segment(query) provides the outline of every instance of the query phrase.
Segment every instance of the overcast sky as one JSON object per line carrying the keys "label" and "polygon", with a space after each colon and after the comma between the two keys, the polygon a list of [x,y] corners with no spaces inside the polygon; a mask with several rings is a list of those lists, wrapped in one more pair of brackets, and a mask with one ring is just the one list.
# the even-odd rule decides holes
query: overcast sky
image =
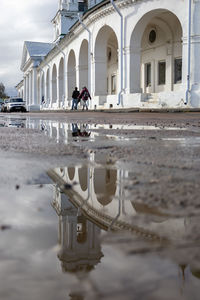
{"label": "overcast sky", "polygon": [[53,26],[51,22],[57,11],[58,5],[58,0],[1,0],[0,13],[1,13],[0,22],[0,80],[5,86],[8,94],[13,94],[13,87],[22,80],[23,77],[20,68],[23,46],[24,41],[53,42]]}

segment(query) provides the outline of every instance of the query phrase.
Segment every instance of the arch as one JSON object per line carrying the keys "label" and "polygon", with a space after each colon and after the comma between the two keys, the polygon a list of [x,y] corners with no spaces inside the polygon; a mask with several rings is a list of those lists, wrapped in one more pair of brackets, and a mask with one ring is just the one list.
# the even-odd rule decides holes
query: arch
{"label": "arch", "polygon": [[88,41],[85,39],[84,39],[81,44],[79,55],[79,89],[80,89],[85,86],[89,87],[88,86]]}
{"label": "arch", "polygon": [[71,50],[68,57],[67,70],[68,70],[67,75],[68,91],[68,99],[71,99],[72,93],[76,84],[76,61],[75,54],[74,50]]}
{"label": "arch", "polygon": [[63,100],[64,94],[64,61],[63,56],[60,60],[59,67],[59,101],[61,102]]}
{"label": "arch", "polygon": [[75,168],[73,167],[69,167],[67,168],[68,170],[68,175],[70,180],[72,181],[74,179],[75,173]]}
{"label": "arch", "polygon": [[102,95],[115,94],[117,93],[118,71],[118,42],[116,34],[114,30],[110,26],[106,25],[99,30],[95,42],[95,95]]}
{"label": "arch", "polygon": [[57,101],[57,68],[55,64],[53,65],[52,76],[52,103],[56,103]]}
{"label": "arch", "polygon": [[[155,93],[165,91],[170,91],[175,89],[176,85],[174,73],[175,72],[174,67],[176,57],[182,59],[182,47],[181,43],[182,35],[182,27],[177,15],[166,9],[155,9],[144,14],[137,23],[132,33],[130,40],[130,68],[129,72],[130,78],[130,92],[133,93],[142,92],[149,93]],[[151,40],[150,34],[154,31],[155,40]]]}
{"label": "arch", "polygon": [[117,170],[113,169],[99,168],[95,168],[94,173],[94,189],[98,202],[102,204],[104,206],[108,205],[112,200],[115,195],[116,191],[116,190]]}

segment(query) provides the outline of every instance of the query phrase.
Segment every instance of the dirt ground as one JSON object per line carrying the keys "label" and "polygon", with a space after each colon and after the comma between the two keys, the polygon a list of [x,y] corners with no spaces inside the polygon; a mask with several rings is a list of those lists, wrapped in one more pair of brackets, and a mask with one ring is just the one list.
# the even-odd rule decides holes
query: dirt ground
{"label": "dirt ground", "polygon": [[[105,137],[111,134],[119,140],[113,139],[94,140],[88,139],[77,146],[70,142],[67,144],[61,140],[55,143],[55,137],[44,136],[42,130],[36,129],[0,127],[0,138],[1,162],[2,170],[8,166],[12,169],[16,167],[18,163],[24,166],[25,177],[30,176],[26,174],[26,164],[30,165],[33,164],[32,170],[37,169],[36,166],[45,170],[50,166],[54,166],[81,161],[87,161],[89,151],[97,151],[104,154],[113,161],[117,161],[123,163],[123,168],[130,171],[130,183],[127,182],[127,189],[134,189],[135,196],[135,202],[141,202],[154,207],[159,207],[173,214],[200,214],[200,179],[200,113],[127,113],[79,112],[55,113],[44,113],[12,114],[12,118],[27,118],[35,120],[53,120],[62,122],[94,125],[92,132],[97,132]],[[6,176],[6,170],[3,176],[1,171],[1,182],[5,182],[7,176],[12,177],[11,173]],[[1,114],[0,119],[2,124],[8,116],[8,114]],[[98,125],[109,124],[106,128]],[[19,180],[23,173],[19,176]]]}

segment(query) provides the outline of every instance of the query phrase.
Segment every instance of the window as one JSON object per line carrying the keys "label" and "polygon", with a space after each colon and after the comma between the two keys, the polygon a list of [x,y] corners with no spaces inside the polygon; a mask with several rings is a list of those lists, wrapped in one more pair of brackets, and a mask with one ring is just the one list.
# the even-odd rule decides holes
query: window
{"label": "window", "polygon": [[166,80],[166,63],[165,61],[161,61],[159,62],[158,63],[158,85],[164,85]]}
{"label": "window", "polygon": [[111,91],[113,95],[116,91],[116,75],[112,75],[111,78]]}
{"label": "window", "polygon": [[182,58],[176,58],[174,61],[174,81],[175,85],[176,83],[180,83],[182,80]]}
{"label": "window", "polygon": [[147,63],[146,65],[145,63],[145,69],[146,83],[146,87],[151,86],[151,63]]}
{"label": "window", "polygon": [[149,41],[150,43],[154,43],[156,39],[156,32],[154,29],[150,31],[149,36]]}
{"label": "window", "polygon": [[85,10],[85,3],[83,2],[78,2],[78,10],[82,12],[86,11]]}

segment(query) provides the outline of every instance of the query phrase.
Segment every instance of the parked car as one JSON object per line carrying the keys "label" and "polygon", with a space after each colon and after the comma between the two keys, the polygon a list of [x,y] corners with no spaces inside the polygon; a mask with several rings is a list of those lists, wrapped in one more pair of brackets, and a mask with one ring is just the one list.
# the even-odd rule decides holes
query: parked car
{"label": "parked car", "polygon": [[6,112],[12,112],[17,111],[26,112],[26,108],[25,103],[22,98],[16,97],[12,97],[14,98],[10,98],[7,100],[5,102],[2,106],[1,111]]}

